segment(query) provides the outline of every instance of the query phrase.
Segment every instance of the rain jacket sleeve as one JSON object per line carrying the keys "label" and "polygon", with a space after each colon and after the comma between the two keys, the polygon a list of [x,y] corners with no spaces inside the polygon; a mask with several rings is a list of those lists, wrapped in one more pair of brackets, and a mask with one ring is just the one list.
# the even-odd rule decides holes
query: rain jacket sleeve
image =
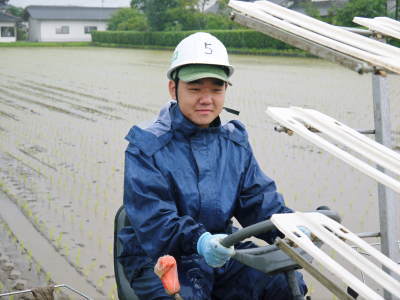
{"label": "rain jacket sleeve", "polygon": [[124,196],[124,205],[129,219],[133,227],[138,240],[142,248],[148,256],[154,259],[166,254],[174,255],[189,255],[196,252],[196,244],[200,235],[206,231],[203,225],[195,222],[193,218],[187,215],[179,216],[173,195],[173,188],[154,163],[154,158],[142,152],[139,148],[131,143],[126,150],[125,163]]}
{"label": "rain jacket sleeve", "polygon": [[[249,161],[243,177],[241,191],[238,205],[236,209],[235,216],[243,227],[245,227],[270,218],[273,214],[280,213],[288,213],[293,212],[290,208],[286,207],[282,195],[277,192],[275,182],[264,174],[255,158],[249,145]],[[258,237],[271,244],[277,236],[284,236],[278,230],[274,230],[266,234],[261,235]]]}

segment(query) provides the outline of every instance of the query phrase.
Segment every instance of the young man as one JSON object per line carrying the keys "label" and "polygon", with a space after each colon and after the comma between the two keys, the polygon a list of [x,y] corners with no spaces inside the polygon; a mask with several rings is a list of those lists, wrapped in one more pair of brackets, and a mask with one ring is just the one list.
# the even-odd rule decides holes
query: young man
{"label": "young man", "polygon": [[[154,264],[160,256],[168,254],[176,257],[182,297],[186,300],[215,299],[287,299],[291,297],[286,279],[283,275],[270,276],[229,259],[235,250],[223,247],[219,241],[232,231],[231,218],[235,217],[244,227],[269,218],[272,214],[291,212],[276,189],[274,182],[262,172],[252,152],[244,126],[238,121],[232,121],[222,126],[219,116],[224,106],[225,94],[233,68],[229,63],[226,49],[218,39],[208,33],[196,33],[182,40],[175,50],[168,74],[169,81],[168,88],[172,100],[161,111],[156,121],[147,128],[133,127],[126,137],[129,143],[126,153],[125,168],[124,205],[132,226],[124,228],[119,235],[124,247],[120,260],[133,289],[140,299],[172,299],[164,291],[162,284],[153,271]],[[271,243],[279,232],[273,232],[259,237]],[[297,273],[302,291],[306,293],[306,286]],[[236,248],[246,248],[254,246],[250,243],[242,243]]]}

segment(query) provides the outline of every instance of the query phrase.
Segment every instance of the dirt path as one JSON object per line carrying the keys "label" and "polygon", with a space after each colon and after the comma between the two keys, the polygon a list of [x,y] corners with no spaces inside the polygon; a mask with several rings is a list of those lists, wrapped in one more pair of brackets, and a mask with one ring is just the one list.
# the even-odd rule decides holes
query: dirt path
{"label": "dirt path", "polygon": [[[51,246],[43,235],[34,228],[30,222],[14,203],[4,193],[0,192],[0,215],[4,225],[3,234],[7,231],[11,238],[17,249],[11,249],[8,256],[10,264],[20,265],[20,276],[13,275],[10,269],[8,279],[14,279],[6,285],[11,289],[31,288],[38,287],[34,284],[41,286],[45,283],[50,283],[61,284],[65,283],[86,294],[95,299],[103,297],[89,282],[79,279],[81,276],[59,253],[55,248]],[[17,258],[14,256],[15,252],[20,247],[21,255]],[[25,273],[26,265],[28,261],[30,272]],[[3,270],[7,266],[7,262],[2,264]],[[25,282],[21,281],[23,277],[25,277]],[[34,274],[35,269],[39,272]]]}

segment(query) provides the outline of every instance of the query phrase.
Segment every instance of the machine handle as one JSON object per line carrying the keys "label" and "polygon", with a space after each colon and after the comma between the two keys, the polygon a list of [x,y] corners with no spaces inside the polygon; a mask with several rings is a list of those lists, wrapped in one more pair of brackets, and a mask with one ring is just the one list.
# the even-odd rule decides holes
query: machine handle
{"label": "machine handle", "polygon": [[[277,228],[275,226],[270,220],[266,220],[252,225],[239,230],[229,235],[222,240],[221,243],[224,247],[230,247],[242,241],[247,238],[269,232]],[[332,219],[340,223],[341,222],[341,218],[338,213],[334,211],[329,209],[329,207],[325,206],[320,206],[313,212],[318,212],[323,214]]]}

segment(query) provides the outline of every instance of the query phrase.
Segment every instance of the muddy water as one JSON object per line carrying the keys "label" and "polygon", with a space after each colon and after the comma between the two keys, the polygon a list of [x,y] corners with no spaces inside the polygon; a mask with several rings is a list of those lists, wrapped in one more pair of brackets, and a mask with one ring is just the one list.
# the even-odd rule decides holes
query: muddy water
{"label": "muddy water", "polygon": [[[113,217],[122,202],[123,155],[126,145],[124,136],[132,125],[151,119],[168,99],[165,73],[171,53],[167,51],[154,51],[96,48],[41,49],[2,48],[0,54],[0,186],[19,206],[31,222],[66,260],[105,298],[116,297],[112,259]],[[233,84],[228,93],[227,106],[241,110],[240,119],[247,125],[252,145],[261,165],[268,175],[275,179],[289,206],[297,210],[307,211],[322,205],[328,205],[342,214],[344,224],[354,232],[379,230],[376,182],[294,135],[290,137],[273,131],[274,122],[263,112],[269,106],[288,106],[293,105],[316,109],[333,117],[354,128],[371,130],[373,122],[371,76],[362,76],[332,64],[316,59],[281,58],[247,56],[231,56],[235,71],[232,80]],[[399,124],[400,80],[393,76],[389,78],[394,144],[400,146]],[[310,285],[314,297],[328,299],[313,280]],[[224,120],[233,117],[223,112]]]}

